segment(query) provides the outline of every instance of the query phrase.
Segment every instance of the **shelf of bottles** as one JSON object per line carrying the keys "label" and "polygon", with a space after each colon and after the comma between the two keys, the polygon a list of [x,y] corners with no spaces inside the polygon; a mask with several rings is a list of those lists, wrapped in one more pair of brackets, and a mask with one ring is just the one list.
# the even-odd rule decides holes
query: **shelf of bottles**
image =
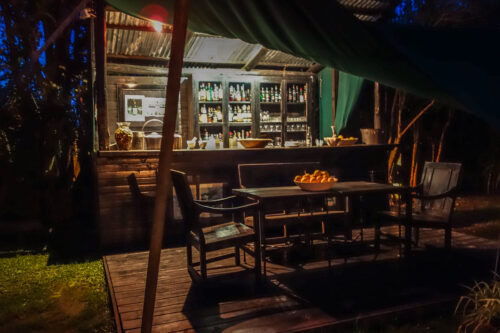
{"label": "shelf of bottles", "polygon": [[278,83],[262,83],[260,86],[259,98],[260,106],[260,133],[263,134],[276,136],[281,134],[282,128],[281,101],[282,96],[281,91],[281,85]]}
{"label": "shelf of bottles", "polygon": [[251,83],[235,82],[229,82],[228,87],[228,121],[230,126],[252,126],[252,119],[251,98],[252,94],[251,87]]}
{"label": "shelf of bottles", "polygon": [[200,136],[206,140],[213,137],[218,140],[222,140],[223,136],[223,127],[224,121],[222,101],[223,101],[223,86],[221,81],[202,81],[198,83],[199,120],[198,118]]}
{"label": "shelf of bottles", "polygon": [[218,124],[222,125],[223,121],[222,105],[223,93],[222,82],[199,82],[198,96],[198,100],[200,105],[199,120],[200,125],[213,124]]}
{"label": "shelf of bottles", "polygon": [[248,82],[228,82],[228,144],[230,148],[234,148],[238,147],[237,141],[238,139],[249,138],[252,136],[252,123],[253,119],[252,114],[252,85]]}
{"label": "shelf of bottles", "polygon": [[285,131],[285,141],[295,141],[299,143],[306,143],[308,138],[310,135],[310,129],[308,125],[307,108],[307,95],[308,97],[307,85],[303,83],[295,83],[289,82],[286,86],[286,125],[284,129]]}

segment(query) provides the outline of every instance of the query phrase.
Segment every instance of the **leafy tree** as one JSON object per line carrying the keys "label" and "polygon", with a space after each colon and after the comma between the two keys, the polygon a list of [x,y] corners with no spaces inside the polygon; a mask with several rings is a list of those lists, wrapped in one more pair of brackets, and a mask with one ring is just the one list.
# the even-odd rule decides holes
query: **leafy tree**
{"label": "leafy tree", "polygon": [[88,176],[84,172],[75,179],[74,159],[80,163],[82,170],[90,170],[89,154],[92,150],[92,128],[90,83],[91,67],[89,20],[75,20],[51,46],[33,62],[33,56],[51,34],[65,18],[75,5],[72,1],[54,0],[30,1],[26,0],[13,0],[0,3],[0,87],[0,166],[3,178],[0,188],[0,217],[39,217],[49,226],[66,223],[73,214],[73,198],[79,182]]}

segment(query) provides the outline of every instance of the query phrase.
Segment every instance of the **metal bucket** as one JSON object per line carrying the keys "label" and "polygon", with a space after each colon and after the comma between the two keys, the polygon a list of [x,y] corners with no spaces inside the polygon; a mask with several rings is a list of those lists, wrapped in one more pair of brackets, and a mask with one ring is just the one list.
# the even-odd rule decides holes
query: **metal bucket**
{"label": "metal bucket", "polygon": [[[162,135],[156,132],[152,132],[149,134],[145,135],[146,149],[149,150],[160,150],[161,145]],[[159,122],[163,125],[163,121],[154,118],[147,121],[143,124],[142,130],[144,133],[144,127],[145,129],[146,125],[152,122]]]}
{"label": "metal bucket", "polygon": [[365,144],[384,144],[384,134],[383,130],[370,128],[366,128],[364,129],[360,129],[361,133],[362,141]]}

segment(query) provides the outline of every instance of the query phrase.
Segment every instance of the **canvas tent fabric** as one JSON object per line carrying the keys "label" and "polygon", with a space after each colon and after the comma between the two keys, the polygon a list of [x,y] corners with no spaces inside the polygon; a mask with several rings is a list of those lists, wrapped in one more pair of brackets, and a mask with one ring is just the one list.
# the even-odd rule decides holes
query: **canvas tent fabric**
{"label": "canvas tent fabric", "polygon": [[338,94],[337,99],[335,119],[335,128],[336,134],[341,134],[343,129],[347,126],[347,123],[355,105],[357,101],[363,85],[364,79],[360,77],[356,76],[343,72],[339,72]]}
{"label": "canvas tent fabric", "polygon": [[332,131],[331,127],[332,123],[332,81],[332,69],[327,67],[323,69],[318,73],[319,91],[319,136],[321,140],[325,137],[329,137],[332,135]]}
{"label": "canvas tent fabric", "polygon": [[[237,38],[249,43],[258,43],[268,48],[283,51],[342,71],[441,102],[456,107],[473,112],[500,128],[496,96],[500,88],[500,68],[497,63],[500,58],[500,46],[497,42],[500,30],[436,29],[398,25],[361,22],[339,5],[336,1],[270,0],[243,1],[239,0],[191,0],[188,26],[189,30],[232,38]],[[106,0],[110,5],[129,14],[146,19],[158,20],[172,24],[174,0]]]}
{"label": "canvas tent fabric", "polygon": [[339,72],[339,76],[335,112],[335,118],[332,122],[332,69],[327,67],[322,70],[318,73],[318,79],[320,83],[319,100],[319,107],[320,111],[319,122],[319,130],[320,138],[329,137],[333,134],[331,126],[333,123],[335,126],[336,134],[342,134],[342,130],[346,127],[350,116],[356,104],[365,79],[343,72]]}

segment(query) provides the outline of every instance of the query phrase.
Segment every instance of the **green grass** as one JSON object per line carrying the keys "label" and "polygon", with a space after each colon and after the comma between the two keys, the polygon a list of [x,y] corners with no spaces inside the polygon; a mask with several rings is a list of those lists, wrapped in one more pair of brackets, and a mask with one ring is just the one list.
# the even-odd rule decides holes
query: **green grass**
{"label": "green grass", "polygon": [[114,324],[111,314],[102,260],[92,260],[80,263],[48,264],[50,254],[20,254],[10,257],[0,258],[0,324],[0,332],[115,332]]}

